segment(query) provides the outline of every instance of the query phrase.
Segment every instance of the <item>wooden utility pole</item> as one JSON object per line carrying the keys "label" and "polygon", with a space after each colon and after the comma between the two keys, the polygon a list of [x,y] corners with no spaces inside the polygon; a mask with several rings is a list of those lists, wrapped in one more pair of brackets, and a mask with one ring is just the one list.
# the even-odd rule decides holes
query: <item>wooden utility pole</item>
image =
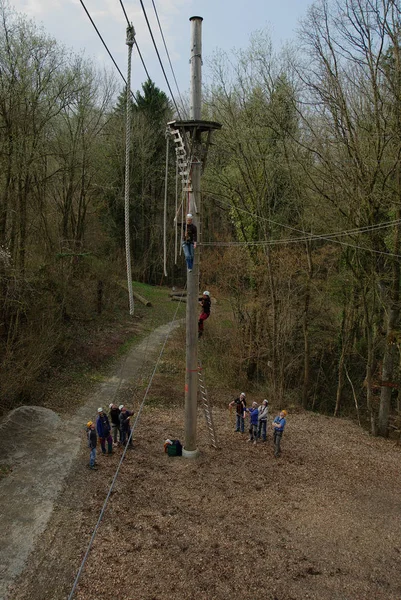
{"label": "wooden utility pole", "polygon": [[[185,392],[185,444],[183,450],[183,455],[189,458],[198,456],[196,436],[197,428],[198,350],[197,319],[199,291],[199,265],[198,250],[195,250],[194,264],[192,272],[187,271],[186,339],[186,369]],[[190,121],[201,121],[201,83],[202,21],[202,17],[191,17],[191,40],[190,73],[191,77],[190,114]],[[189,211],[193,216],[193,221],[199,232],[200,212],[200,188],[201,166],[200,160],[201,140],[201,132],[196,129],[192,147],[191,182],[189,194]]]}
{"label": "wooden utility pole", "polygon": [[[199,17],[191,17],[191,76],[190,119],[186,121],[178,120],[169,122],[167,125],[176,148],[177,162],[177,168],[183,179],[184,188],[188,193],[188,208],[193,217],[193,221],[198,230],[198,245],[200,241],[200,223],[201,201],[200,186],[202,167],[204,167],[213,131],[221,129],[221,123],[201,120],[201,107],[202,103],[201,90],[202,43],[201,38],[203,18]],[[198,456],[196,436],[197,424],[198,359],[198,329],[197,325],[199,309],[198,301],[199,297],[199,250],[195,248],[193,268],[191,272],[187,271],[186,345],[185,409],[185,439],[183,451],[183,457],[194,458]],[[201,140],[204,133],[205,140]]]}

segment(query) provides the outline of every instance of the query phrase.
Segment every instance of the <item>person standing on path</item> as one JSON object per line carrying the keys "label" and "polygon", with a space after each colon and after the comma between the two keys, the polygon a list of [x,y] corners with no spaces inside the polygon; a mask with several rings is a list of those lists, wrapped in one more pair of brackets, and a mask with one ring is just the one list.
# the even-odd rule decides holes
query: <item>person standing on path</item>
{"label": "person standing on path", "polygon": [[100,443],[103,454],[106,454],[106,449],[105,444],[107,440],[108,446],[108,454],[111,455],[112,453],[112,442],[111,430],[109,420],[107,416],[104,412],[102,408],[98,408],[98,415],[96,423],[96,428]]}
{"label": "person standing on path", "polygon": [[115,404],[111,403],[109,406],[110,410],[110,414],[111,428],[113,440],[113,444],[116,445],[118,440],[121,440],[120,427],[120,419],[119,421],[120,410]]}
{"label": "person standing on path", "polygon": [[193,268],[194,252],[197,242],[197,227],[193,223],[193,217],[191,213],[188,213],[186,217],[186,223],[183,224],[183,231],[182,246],[187,264],[188,270],[191,274]]}
{"label": "person standing on path", "polygon": [[133,412],[126,409],[124,405],[119,405],[120,413],[119,417],[120,421],[120,425],[121,445],[125,445],[129,439],[129,446],[132,447],[133,443],[130,437],[131,430],[130,423],[130,418],[133,414]]}
{"label": "person standing on path", "polygon": [[244,419],[246,407],[245,393],[243,391],[238,398],[229,403],[230,411],[234,405],[236,408],[236,427],[235,431],[238,432],[244,433]]}
{"label": "person standing on path", "polygon": [[262,441],[266,441],[267,433],[268,408],[268,400],[264,399],[262,403],[258,409],[258,436],[259,440],[262,436]]}
{"label": "person standing on path", "polygon": [[287,411],[284,410],[280,412],[279,416],[276,417],[273,422],[274,436],[273,435],[274,443],[274,455],[276,458],[280,456],[281,452],[280,444],[281,446],[281,440],[286,423]]}
{"label": "person standing on path", "polygon": [[90,449],[90,458],[89,465],[90,469],[95,470],[97,469],[95,462],[96,462],[96,456],[97,436],[94,423],[90,420],[87,424],[87,432],[88,446]]}
{"label": "person standing on path", "polygon": [[256,402],[253,402],[251,407],[249,409],[245,409],[249,414],[250,418],[249,431],[250,436],[248,440],[249,442],[253,441],[256,446],[257,441],[258,423],[258,417],[259,413],[258,410],[258,406]]}
{"label": "person standing on path", "polygon": [[204,291],[202,296],[199,300],[202,308],[202,311],[199,317],[198,324],[198,339],[200,339],[203,334],[204,325],[204,321],[210,316],[211,306],[210,291]]}

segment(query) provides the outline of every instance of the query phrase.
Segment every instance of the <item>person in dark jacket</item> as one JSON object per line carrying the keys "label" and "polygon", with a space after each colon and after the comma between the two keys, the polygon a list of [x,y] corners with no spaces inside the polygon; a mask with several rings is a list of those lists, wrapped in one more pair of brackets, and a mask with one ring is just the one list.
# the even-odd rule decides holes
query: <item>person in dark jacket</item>
{"label": "person in dark jacket", "polygon": [[108,445],[108,455],[112,454],[112,441],[111,430],[109,420],[107,416],[104,412],[102,408],[98,408],[98,416],[96,422],[96,428],[100,443],[103,454],[106,454],[106,448],[105,446],[106,440]]}
{"label": "person in dark jacket", "polygon": [[202,309],[202,311],[199,317],[198,324],[198,339],[203,335],[204,325],[204,321],[210,316],[211,306],[210,292],[206,290],[203,292],[203,296],[199,299]]}
{"label": "person in dark jacket", "polygon": [[114,446],[115,444],[116,446],[118,439],[121,440],[120,427],[120,419],[119,421],[120,409],[113,403],[109,405],[110,410],[110,414],[111,428]]}
{"label": "person in dark jacket", "polygon": [[240,397],[230,402],[229,407],[230,411],[234,405],[236,408],[236,427],[235,431],[238,432],[244,433],[244,419],[246,408],[245,392],[241,392]]}
{"label": "person in dark jacket", "polygon": [[130,418],[133,414],[133,412],[126,409],[124,405],[120,405],[119,410],[120,408],[120,415],[119,417],[120,421],[120,425],[121,445],[125,445],[129,439],[129,446],[132,446],[132,439],[130,436],[131,431],[130,422]]}
{"label": "person in dark jacket", "polygon": [[194,253],[194,249],[196,248],[197,240],[197,227],[193,223],[193,219],[192,214],[188,213],[186,219],[186,223],[183,224],[183,231],[182,246],[187,264],[188,272],[192,272],[193,267]]}
{"label": "person in dark jacket", "polygon": [[90,449],[90,459],[89,466],[91,470],[96,470],[96,456],[97,436],[94,423],[90,420],[87,424],[87,432],[88,446]]}

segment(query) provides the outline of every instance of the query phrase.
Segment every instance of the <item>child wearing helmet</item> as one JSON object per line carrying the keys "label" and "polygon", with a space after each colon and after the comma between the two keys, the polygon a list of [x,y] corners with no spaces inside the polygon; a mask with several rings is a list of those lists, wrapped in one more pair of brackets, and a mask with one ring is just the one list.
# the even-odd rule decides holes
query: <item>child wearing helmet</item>
{"label": "child wearing helmet", "polygon": [[244,409],[248,413],[250,418],[249,429],[249,434],[250,436],[248,440],[249,442],[253,442],[256,446],[258,434],[258,417],[259,413],[258,409],[258,405],[256,402],[252,402],[252,407]]}
{"label": "child wearing helmet", "polygon": [[188,272],[191,273],[193,268],[194,252],[195,247],[196,249],[197,237],[197,227],[193,223],[193,217],[191,213],[188,213],[186,217],[186,221],[183,225],[183,231],[182,246],[187,264]]}
{"label": "child wearing helmet", "polygon": [[204,328],[204,322],[210,315],[211,306],[210,291],[204,291],[202,296],[199,300],[202,308],[202,311],[199,317],[198,324],[198,338],[201,338]]}
{"label": "child wearing helmet", "polygon": [[93,470],[96,470],[95,462],[96,460],[97,433],[96,432],[95,425],[91,420],[87,424],[87,434],[88,446],[90,449],[90,457],[89,468]]}

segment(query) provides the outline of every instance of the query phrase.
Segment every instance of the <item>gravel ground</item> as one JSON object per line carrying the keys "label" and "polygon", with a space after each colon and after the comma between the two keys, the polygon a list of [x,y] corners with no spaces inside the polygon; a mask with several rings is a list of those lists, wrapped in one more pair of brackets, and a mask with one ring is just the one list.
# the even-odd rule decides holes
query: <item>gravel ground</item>
{"label": "gravel ground", "polygon": [[[401,552],[401,528],[399,491],[401,484],[400,464],[401,450],[392,442],[371,437],[351,422],[308,413],[289,414],[282,445],[283,453],[280,459],[273,458],[272,438],[255,446],[246,442],[247,436],[234,432],[233,417],[222,406],[213,410],[220,448],[216,451],[209,446],[203,416],[199,414],[198,434],[200,457],[195,460],[168,457],[162,450],[165,438],[183,438],[183,407],[150,407],[142,413],[135,437],[134,448],[128,452],[74,597],[78,600],[164,600],[168,598],[206,600],[253,600],[354,599],[399,600],[401,596],[400,556]],[[110,457],[99,457],[99,471],[88,471],[88,451],[84,444],[69,474],[46,529],[40,537],[26,569],[11,591],[9,598],[13,600],[65,600],[69,594],[120,456],[120,448]]]}

